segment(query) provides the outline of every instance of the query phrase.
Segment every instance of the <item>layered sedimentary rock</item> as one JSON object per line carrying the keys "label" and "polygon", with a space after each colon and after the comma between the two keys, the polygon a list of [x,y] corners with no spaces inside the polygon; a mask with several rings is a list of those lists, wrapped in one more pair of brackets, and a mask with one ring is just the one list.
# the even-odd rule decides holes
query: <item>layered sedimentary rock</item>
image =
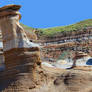
{"label": "layered sedimentary rock", "polygon": [[28,92],[28,89],[34,87],[35,87],[41,76],[37,75],[37,73],[41,72],[41,66],[40,55],[39,50],[40,50],[38,45],[29,41],[25,32],[21,26],[20,27],[19,20],[21,17],[20,13],[17,11],[19,10],[21,6],[19,5],[7,5],[9,6],[5,6],[1,8],[0,9],[0,28],[2,32],[3,40],[3,46],[5,61],[5,69],[0,75],[0,92]]}
{"label": "layered sedimentary rock", "polygon": [[[90,71],[88,73],[85,71],[77,70],[73,70],[71,69],[70,71],[53,68],[45,67],[46,66],[41,66],[40,55],[39,51],[40,51],[39,47],[38,45],[31,42],[30,43],[22,27],[20,26],[19,21],[19,20],[21,17],[18,11],[19,10],[21,6],[17,5],[10,5],[8,6],[7,6],[0,8],[0,30],[2,31],[3,39],[3,43],[5,62],[5,66],[6,66],[4,71],[0,72],[0,92],[92,92],[92,75]],[[43,70],[44,68],[44,72]]]}

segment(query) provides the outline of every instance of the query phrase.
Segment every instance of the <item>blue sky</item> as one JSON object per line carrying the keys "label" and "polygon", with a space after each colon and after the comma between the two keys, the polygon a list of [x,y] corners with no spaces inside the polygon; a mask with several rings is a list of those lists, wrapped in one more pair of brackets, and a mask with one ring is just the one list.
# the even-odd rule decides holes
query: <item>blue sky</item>
{"label": "blue sky", "polygon": [[3,6],[9,4],[18,4],[22,5],[22,7],[20,11],[22,15],[22,19],[19,21],[26,25],[37,28],[44,28],[51,27],[60,26],[72,24],[78,22],[82,20],[88,19],[92,19],[92,0],[0,0],[0,6]]}

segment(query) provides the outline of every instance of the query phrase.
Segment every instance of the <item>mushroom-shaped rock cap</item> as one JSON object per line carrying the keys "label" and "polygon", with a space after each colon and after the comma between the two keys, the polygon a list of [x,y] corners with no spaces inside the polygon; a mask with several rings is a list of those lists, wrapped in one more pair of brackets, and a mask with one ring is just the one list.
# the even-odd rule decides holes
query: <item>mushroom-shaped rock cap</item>
{"label": "mushroom-shaped rock cap", "polygon": [[19,19],[21,19],[21,15],[18,10],[22,7],[19,5],[7,5],[5,6],[0,8],[0,18],[7,16],[14,15],[19,15]]}
{"label": "mushroom-shaped rock cap", "polygon": [[21,8],[21,5],[7,5],[5,6],[0,8],[0,12],[5,11],[10,11],[8,10],[17,11]]}

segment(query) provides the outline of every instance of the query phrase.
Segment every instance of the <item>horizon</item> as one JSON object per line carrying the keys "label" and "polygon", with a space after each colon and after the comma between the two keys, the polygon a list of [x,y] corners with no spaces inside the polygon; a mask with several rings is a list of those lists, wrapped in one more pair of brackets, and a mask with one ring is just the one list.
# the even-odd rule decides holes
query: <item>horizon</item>
{"label": "horizon", "polygon": [[30,26],[28,27],[39,28],[49,28],[53,27],[64,26],[74,24],[81,21],[89,19],[92,19],[92,13],[90,12],[92,7],[91,5],[92,1],[88,0],[87,1],[81,0],[82,1],[78,0],[76,1],[72,0],[66,1],[68,0],[45,0],[47,1],[39,0],[40,1],[33,0],[29,1],[31,0],[25,1],[27,0],[2,0],[4,1],[0,1],[1,6],[0,7],[10,4],[17,4],[22,5],[22,8],[20,10],[22,17],[23,18],[19,21],[25,25]]}
{"label": "horizon", "polygon": [[[92,20],[92,19],[84,19],[86,20],[82,20],[72,24],[66,25],[56,26],[44,28],[37,28],[40,29],[45,29],[58,27],[63,27],[68,26],[79,23],[80,22],[88,20]],[[22,23],[24,25],[30,27],[32,26],[29,26]],[[33,28],[34,28],[36,27],[31,27]]]}

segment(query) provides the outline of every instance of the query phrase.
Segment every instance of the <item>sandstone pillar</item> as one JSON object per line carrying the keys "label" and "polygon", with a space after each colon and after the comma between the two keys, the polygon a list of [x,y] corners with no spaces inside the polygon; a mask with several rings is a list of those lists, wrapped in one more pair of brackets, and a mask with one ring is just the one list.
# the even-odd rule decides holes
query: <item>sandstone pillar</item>
{"label": "sandstone pillar", "polygon": [[[8,85],[10,86],[6,90],[5,92],[12,92],[15,90],[16,90],[18,91],[15,92],[20,92],[20,91],[23,92],[23,90],[22,89],[25,88],[24,90],[28,90],[29,86],[30,87],[34,85],[31,83],[35,83],[36,77],[38,77],[37,81],[39,79],[39,75],[35,75],[37,74],[36,68],[40,68],[41,64],[39,54],[39,46],[36,44],[29,41],[25,33],[25,32],[21,26],[20,27],[19,20],[21,17],[20,13],[17,11],[19,10],[21,6],[19,5],[9,5],[1,8],[0,9],[0,28],[2,32],[3,40],[3,45],[5,61],[5,73],[2,73],[3,78],[4,76],[4,79],[0,79],[0,86],[4,86],[3,87],[7,84],[8,87]],[[8,84],[11,80],[13,81],[15,81]],[[12,91],[9,90],[10,87],[12,90]],[[3,90],[1,88],[0,92]],[[3,84],[3,80],[5,80],[4,82]],[[16,89],[19,89],[17,88],[21,89],[19,90]],[[7,90],[8,89],[9,91],[7,91]],[[26,92],[28,91],[25,91]]]}
{"label": "sandstone pillar", "polygon": [[[17,65],[15,63],[20,63],[20,60],[17,61],[18,58],[16,57],[20,57],[21,54],[21,56],[26,53],[23,52],[29,51],[30,52],[36,50],[34,51],[39,51],[39,49],[38,45],[33,43],[29,41],[26,34],[25,33],[25,32],[21,26],[20,27],[19,20],[21,16],[18,11],[20,8],[20,6],[19,5],[15,6],[17,5],[9,5],[11,6],[6,6],[0,9],[0,27],[2,32],[3,38],[3,47],[5,58],[6,69],[7,67],[8,69],[10,65],[11,66],[12,63],[12,67],[14,63],[16,65],[13,66]],[[24,57],[20,58],[20,59],[24,59],[22,58]],[[15,59],[15,62],[14,61]]]}

